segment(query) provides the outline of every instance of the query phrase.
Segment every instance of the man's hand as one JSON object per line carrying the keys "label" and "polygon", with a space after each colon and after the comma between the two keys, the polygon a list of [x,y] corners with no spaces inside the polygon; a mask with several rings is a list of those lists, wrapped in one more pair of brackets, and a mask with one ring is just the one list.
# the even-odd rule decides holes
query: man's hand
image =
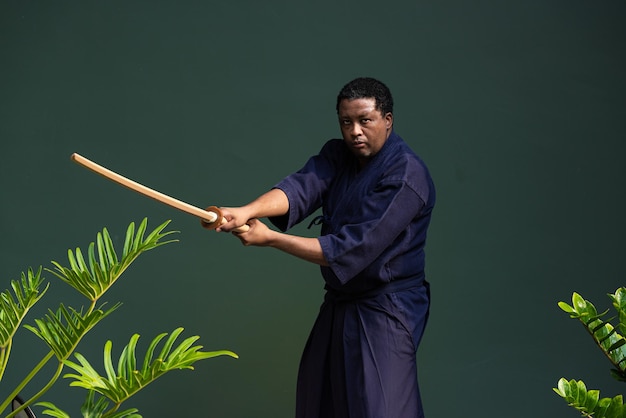
{"label": "man's hand", "polygon": [[270,229],[262,222],[257,219],[250,219],[247,223],[249,226],[249,230],[245,232],[233,232],[232,234],[238,238],[246,246],[272,247],[307,261],[320,265],[329,265],[323,253],[318,239],[298,236],[283,233]]}
{"label": "man's hand", "polygon": [[233,232],[233,235],[240,239],[240,240],[244,246],[267,246],[271,244],[272,237],[276,237],[279,233],[270,229],[262,222],[257,219],[250,219],[247,223],[249,230],[245,232]]}
{"label": "man's hand", "polygon": [[[287,197],[281,189],[272,189],[249,204],[239,207],[224,207],[220,209],[226,222],[216,228],[216,232],[231,232],[246,246],[269,246],[310,262],[321,265],[328,265],[318,239],[291,235],[273,230],[257,219],[288,214],[289,202]],[[234,229],[247,224],[250,230],[243,232],[238,232]]]}
{"label": "man's hand", "polygon": [[220,208],[224,219],[226,222],[216,228],[216,232],[230,232],[237,228],[247,224],[250,219],[250,215],[248,211],[243,207],[238,207],[236,208]]}
{"label": "man's hand", "polygon": [[256,218],[262,218],[285,215],[289,209],[289,202],[287,197],[283,191],[278,189],[272,189],[246,205],[239,207],[228,207],[220,208],[226,222],[215,229],[219,232],[231,232],[236,228],[243,226],[251,219]]}

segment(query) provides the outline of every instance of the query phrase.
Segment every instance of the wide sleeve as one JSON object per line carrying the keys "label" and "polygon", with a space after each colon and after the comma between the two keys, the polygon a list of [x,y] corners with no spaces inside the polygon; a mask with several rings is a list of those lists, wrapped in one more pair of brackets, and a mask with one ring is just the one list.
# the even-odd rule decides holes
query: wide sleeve
{"label": "wide sleeve", "polygon": [[349,216],[349,220],[337,222],[340,228],[333,233],[318,237],[329,266],[340,282],[344,284],[366,269],[371,268],[379,274],[388,274],[390,277],[378,277],[383,280],[391,280],[392,272],[385,273],[384,262],[394,257],[394,252],[403,253],[416,231],[412,222],[419,217],[425,203],[416,191],[405,182],[398,180],[382,181],[363,199],[358,207],[354,207]]}
{"label": "wide sleeve", "polygon": [[268,218],[272,223],[283,232],[300,222],[321,207],[324,197],[335,174],[337,167],[337,153],[341,151],[342,142],[335,139],[327,142],[318,154],[310,158],[301,169],[285,178],[273,187],[282,190],[287,196],[289,203],[289,209],[286,215]]}

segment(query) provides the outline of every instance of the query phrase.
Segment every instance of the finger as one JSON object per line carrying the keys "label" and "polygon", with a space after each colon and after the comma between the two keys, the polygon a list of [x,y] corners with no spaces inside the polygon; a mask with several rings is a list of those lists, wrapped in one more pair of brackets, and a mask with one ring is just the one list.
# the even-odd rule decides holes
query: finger
{"label": "finger", "polygon": [[224,215],[221,222],[223,222],[215,229],[219,232],[230,232],[237,227],[236,223],[234,219],[231,215]]}
{"label": "finger", "polygon": [[253,227],[250,219],[247,223],[229,230],[232,234],[239,236],[248,233]]}

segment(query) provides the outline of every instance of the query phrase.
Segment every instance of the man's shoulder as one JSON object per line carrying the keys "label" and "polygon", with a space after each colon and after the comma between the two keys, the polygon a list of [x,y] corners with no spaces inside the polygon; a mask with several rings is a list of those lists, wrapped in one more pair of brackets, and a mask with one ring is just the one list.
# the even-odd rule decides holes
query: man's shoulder
{"label": "man's shoulder", "polygon": [[401,169],[404,171],[411,171],[415,170],[420,171],[427,170],[426,165],[419,155],[409,146],[407,142],[398,135],[393,132],[389,139],[390,141],[390,146],[386,151],[386,157],[387,163],[397,169]]}
{"label": "man's shoulder", "polygon": [[396,134],[393,138],[389,151],[386,156],[386,167],[383,176],[386,181],[404,183],[417,192],[422,198],[426,198],[434,190],[434,185],[429,170],[425,163],[417,153],[400,137]]}
{"label": "man's shoulder", "polygon": [[327,140],[323,145],[321,150],[322,152],[326,150],[334,151],[340,149],[344,149],[346,148],[343,140],[338,138],[334,138]]}
{"label": "man's shoulder", "polygon": [[319,155],[331,161],[338,163],[343,161],[347,158],[351,158],[351,155],[344,142],[343,139],[334,138],[326,141],[320,150]]}

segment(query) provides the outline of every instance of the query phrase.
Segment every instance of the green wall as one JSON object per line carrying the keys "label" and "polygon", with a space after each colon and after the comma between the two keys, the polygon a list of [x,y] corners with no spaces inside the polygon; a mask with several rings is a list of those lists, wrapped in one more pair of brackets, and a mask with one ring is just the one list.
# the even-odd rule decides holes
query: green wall
{"label": "green wall", "polygon": [[[148,217],[153,227],[169,218],[181,242],[145,254],[106,298],[125,304],[90,335],[79,350],[100,365],[102,344],[111,337],[119,350],[136,331],[145,345],[155,334],[183,326],[209,350],[227,348],[239,353],[241,359],[219,358],[199,363],[195,371],[173,373],[156,382],[132,402],[145,417],[175,416],[272,418],[292,416],[298,359],[323,294],[317,268],[267,248],[243,248],[237,239],[203,230],[196,219],[112,184],[69,161],[70,153],[79,153],[129,177],[198,206],[243,204],[301,165],[326,139],[338,135],[333,104],[338,89],[353,77],[369,74],[388,83],[396,99],[395,128],[427,162],[438,186],[438,203],[428,246],[428,273],[433,292],[432,318],[417,357],[427,417],[478,417],[577,416],[551,391],[560,377],[582,379],[608,397],[624,391],[609,375],[609,366],[581,327],[555,306],[577,290],[601,309],[611,306],[606,294],[624,284],[626,81],[626,5],[622,0],[510,1],[229,1],[15,1],[0,2],[0,263],[5,286],[29,266],[50,266],[50,260],[65,261],[67,248],[86,247],[105,225],[120,243],[127,223]],[[45,352],[35,337],[25,332],[18,337],[9,370],[0,386],[3,395]],[[63,301],[82,304],[76,293],[48,274],[52,287],[38,313]],[[76,413],[83,392],[62,382],[46,397]]]}

